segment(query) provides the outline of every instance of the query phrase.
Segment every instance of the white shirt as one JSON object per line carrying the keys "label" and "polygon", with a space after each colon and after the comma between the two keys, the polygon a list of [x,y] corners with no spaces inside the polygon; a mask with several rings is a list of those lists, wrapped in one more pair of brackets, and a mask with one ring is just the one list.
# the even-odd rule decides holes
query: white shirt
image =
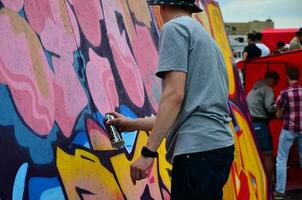
{"label": "white shirt", "polygon": [[260,50],[261,48],[261,57],[270,55],[270,50],[265,44],[261,43],[256,43],[256,45]]}

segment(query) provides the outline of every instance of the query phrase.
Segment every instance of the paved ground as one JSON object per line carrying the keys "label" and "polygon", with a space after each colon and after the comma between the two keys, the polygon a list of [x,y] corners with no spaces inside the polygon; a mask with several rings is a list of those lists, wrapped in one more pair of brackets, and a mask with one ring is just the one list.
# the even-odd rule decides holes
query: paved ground
{"label": "paved ground", "polygon": [[286,190],[287,190],[286,195],[286,200],[302,200],[302,170],[297,162],[294,166],[294,164],[291,164],[291,167],[288,168],[288,176]]}
{"label": "paved ground", "polygon": [[302,189],[298,190],[293,190],[286,193],[286,200],[302,200]]}

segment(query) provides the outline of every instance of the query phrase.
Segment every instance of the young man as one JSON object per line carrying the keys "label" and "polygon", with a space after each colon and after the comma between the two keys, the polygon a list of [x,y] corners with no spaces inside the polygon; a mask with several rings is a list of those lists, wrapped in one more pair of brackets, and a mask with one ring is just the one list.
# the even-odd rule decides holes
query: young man
{"label": "young man", "polygon": [[287,166],[287,161],[290,150],[295,140],[297,140],[298,150],[299,155],[300,159],[300,164],[302,168],[302,120],[302,86],[298,84],[299,76],[299,69],[295,67],[291,67],[287,69],[288,84],[290,85],[286,89],[282,91],[277,99],[276,104],[278,109],[276,115],[279,118],[284,120],[283,127],[279,140],[277,156],[276,173],[276,190],[274,193],[275,199],[284,199],[286,186]]}
{"label": "young man", "polygon": [[252,117],[253,122],[253,126],[256,135],[256,139],[260,149],[264,155],[264,165],[268,179],[269,185],[272,185],[273,167],[273,162],[272,149],[273,147],[272,142],[272,138],[271,134],[269,130],[269,121],[270,115],[274,114],[276,110],[274,106],[275,102],[275,97],[273,87],[278,83],[279,79],[279,75],[274,71],[267,71],[263,80],[257,80],[252,89],[247,96],[247,102],[250,113]]}
{"label": "young man", "polygon": [[254,33],[250,33],[247,35],[248,41],[248,45],[244,48],[243,55],[243,60],[245,60],[253,58],[260,57],[262,53],[261,49],[256,46],[255,39],[255,35]]}
{"label": "young man", "polygon": [[261,51],[261,57],[270,55],[270,50],[266,45],[262,43],[262,39],[263,37],[262,33],[258,32],[256,32],[255,35],[255,41],[256,45]]}
{"label": "young man", "polygon": [[131,177],[134,182],[147,176],[147,171],[151,166],[157,154],[157,150],[164,137],[166,137],[167,152],[166,159],[173,164],[171,195],[171,200],[203,200],[215,200],[222,199],[222,189],[228,178],[234,155],[234,142],[233,135],[229,126],[230,121],[228,105],[228,83],[226,67],[221,53],[215,41],[198,22],[191,18],[191,13],[203,11],[191,0],[159,0],[149,0],[149,5],[160,5],[160,15],[165,23],[160,36],[159,49],[159,60],[157,76],[163,79],[163,91],[160,99],[158,112],[156,117],[129,119],[117,113],[113,113],[117,118],[108,123],[116,123],[124,130],[153,130],[146,145],[141,151],[142,156],[131,165]]}
{"label": "young man", "polygon": [[291,40],[290,44],[290,48],[289,48],[290,50],[301,49],[302,47],[302,27],[296,32],[296,36]]}

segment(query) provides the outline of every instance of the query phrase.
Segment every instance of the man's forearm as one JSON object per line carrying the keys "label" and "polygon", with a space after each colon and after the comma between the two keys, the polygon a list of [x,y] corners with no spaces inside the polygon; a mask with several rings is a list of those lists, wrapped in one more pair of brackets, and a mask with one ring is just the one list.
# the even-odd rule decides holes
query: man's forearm
{"label": "man's forearm", "polygon": [[148,140],[147,147],[149,149],[156,152],[163,139],[167,134],[169,129],[173,125],[180,110],[181,105],[182,101],[182,97],[181,100],[178,96],[172,95],[166,95],[168,96],[163,96],[163,97],[160,102],[159,107],[158,113],[153,127],[152,132]]}
{"label": "man's forearm", "polygon": [[133,119],[132,125],[134,130],[140,130],[147,131],[151,131],[154,125],[156,117],[154,116],[150,116],[152,117],[149,117]]}

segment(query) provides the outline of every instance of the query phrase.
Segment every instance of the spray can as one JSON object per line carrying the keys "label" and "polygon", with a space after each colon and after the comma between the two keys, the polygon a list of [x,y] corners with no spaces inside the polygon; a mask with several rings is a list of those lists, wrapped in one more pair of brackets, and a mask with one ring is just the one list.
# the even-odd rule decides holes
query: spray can
{"label": "spray can", "polygon": [[117,126],[115,125],[108,125],[105,123],[115,118],[114,117],[114,116],[108,113],[104,115],[104,124],[106,128],[107,132],[107,133],[111,142],[112,147],[116,149],[123,147],[125,143],[123,139],[122,138]]}

